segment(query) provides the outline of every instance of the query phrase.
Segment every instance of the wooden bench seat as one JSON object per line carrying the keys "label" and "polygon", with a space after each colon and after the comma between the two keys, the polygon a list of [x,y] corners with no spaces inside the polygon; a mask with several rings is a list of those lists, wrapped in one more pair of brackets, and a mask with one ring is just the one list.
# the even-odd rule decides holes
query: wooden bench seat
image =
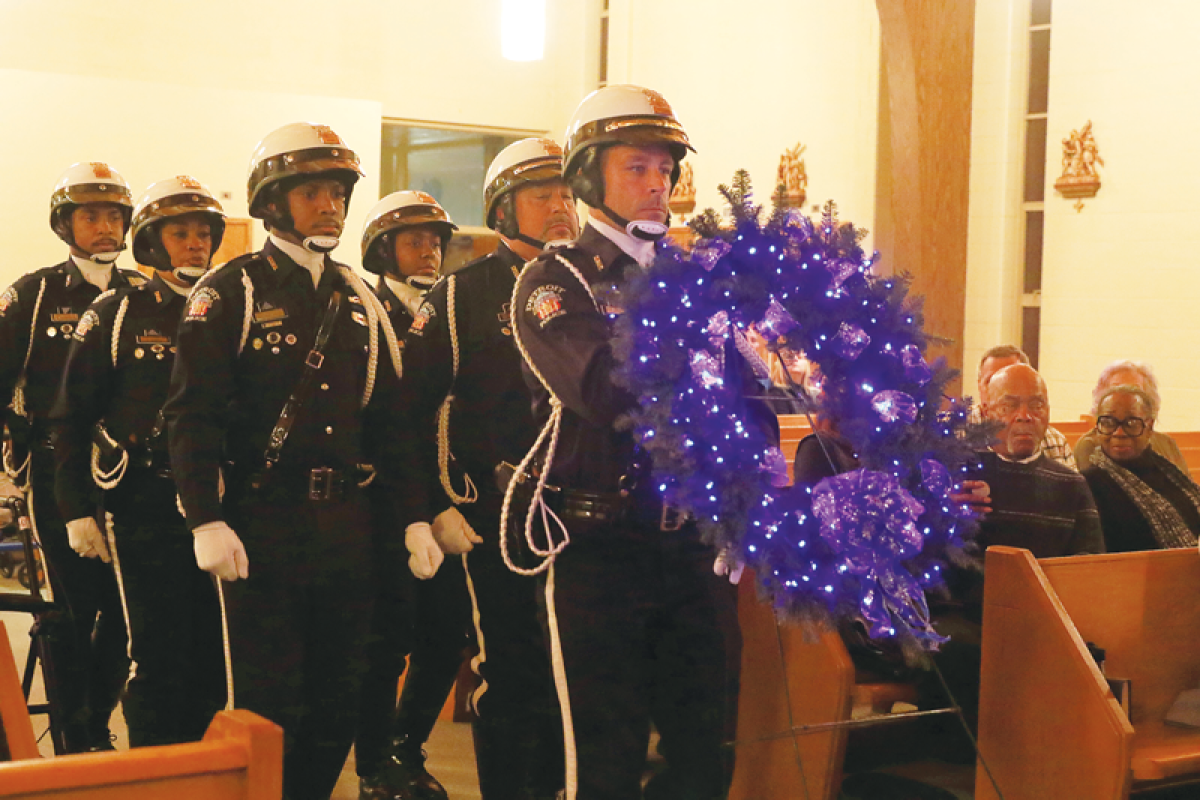
{"label": "wooden bench seat", "polygon": [[[1028,551],[995,546],[987,552],[979,731],[980,748],[1006,799],[1013,800],[1071,797],[1124,800],[1131,791],[1200,780],[1200,731],[1163,725],[1162,719],[1180,692],[1200,687],[1200,560],[1194,548],[1035,560]],[[1130,679],[1132,687],[1129,715],[1120,708],[1105,678]],[[977,770],[976,799],[998,797],[982,770]],[[1086,641],[1106,650],[1104,674],[1087,651]]]}
{"label": "wooden bench seat", "polygon": [[12,759],[0,764],[0,798],[7,800],[243,800],[278,800],[282,795],[283,736],[281,727],[247,710],[222,711],[216,715],[201,742],[119,751],[40,758],[4,624],[0,621],[0,710],[5,758]]}

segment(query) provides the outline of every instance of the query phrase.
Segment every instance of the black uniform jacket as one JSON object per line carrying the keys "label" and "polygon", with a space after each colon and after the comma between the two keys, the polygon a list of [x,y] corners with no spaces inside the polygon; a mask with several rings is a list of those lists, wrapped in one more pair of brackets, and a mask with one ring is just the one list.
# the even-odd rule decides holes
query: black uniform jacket
{"label": "black uniform jacket", "polygon": [[395,293],[385,280],[381,277],[375,287],[375,292],[387,312],[395,331],[399,337],[403,337],[413,321],[413,316],[404,303]]}
{"label": "black uniform jacket", "polygon": [[[422,453],[408,467],[434,471],[429,513],[436,514],[451,505],[438,480],[436,440],[437,412],[448,394],[454,395],[449,421],[450,481],[460,495],[464,490],[463,474],[469,475],[480,493],[497,493],[493,470],[502,460],[516,465],[532,445],[536,435],[528,391],[522,375],[522,359],[512,339],[510,308],[513,288],[524,261],[503,243],[493,253],[472,262],[440,282],[429,293],[406,337],[406,383],[411,377],[412,418],[415,429],[421,432]],[[458,375],[455,379],[447,304],[450,279],[455,287],[455,312],[459,359]]]}
{"label": "black uniform jacket", "polygon": [[[56,497],[64,519],[70,520],[91,514],[95,488],[91,474],[91,447],[95,423],[102,422],[110,437],[132,454],[150,448],[158,453],[165,464],[166,438],[160,428],[158,437],[151,438],[166,397],[176,349],[176,332],[186,300],[157,277],[137,288],[123,288],[98,300],[87,309],[74,331],[58,397],[52,415],[58,430],[55,453],[57,462]],[[121,322],[114,365],[113,344],[114,323],[126,297],[129,302]]]}
{"label": "black uniform jacket", "polygon": [[[11,401],[28,351],[29,356],[24,389],[26,411],[35,423],[45,420],[51,412],[74,331],[85,311],[102,291],[87,281],[73,261],[69,259],[62,263],[26,274],[0,295],[0,406],[7,406]],[[138,272],[113,269],[109,289],[122,289],[144,282],[144,277]],[[31,329],[33,333],[32,351],[29,350]],[[37,320],[32,319],[37,307]]]}
{"label": "black uniform jacket", "polygon": [[[575,276],[558,259],[569,259],[602,301],[604,288],[621,283],[626,271],[640,269],[637,262],[589,224],[574,244],[546,254],[530,264],[521,277],[514,317],[518,331],[532,361],[564,405],[562,428],[550,475],[551,484],[595,492],[616,492],[622,487],[622,477],[646,487],[647,482],[640,477],[648,465],[637,452],[632,432],[613,427],[618,417],[635,406],[636,398],[611,380],[613,362],[610,323]],[[726,369],[746,386],[746,395],[759,394],[754,378],[732,346],[726,347]],[[773,413],[760,401],[746,401],[746,410],[777,444],[778,428]],[[534,395],[535,418],[543,422],[550,414],[549,394],[526,367],[526,381]],[[607,313],[620,313],[620,309],[602,309]]]}
{"label": "black uniform jacket", "polygon": [[[237,258],[204,279],[191,293],[179,330],[178,347],[166,409],[172,465],[189,528],[224,518],[218,494],[218,466],[227,461],[226,481],[235,497],[253,474],[262,469],[269,436],[301,376],[333,290],[342,291],[344,298],[311,394],[295,422],[267,483],[302,486],[303,476],[313,469],[353,470],[359,464],[373,464],[377,470],[376,485],[401,502],[395,483],[396,467],[400,459],[401,421],[393,411],[399,402],[399,381],[381,331],[373,397],[365,410],[360,406],[368,376],[368,323],[363,298],[356,296],[328,257],[316,291],[310,274],[269,242],[262,251]],[[246,318],[244,276],[254,287],[247,339],[242,353],[237,351]]]}

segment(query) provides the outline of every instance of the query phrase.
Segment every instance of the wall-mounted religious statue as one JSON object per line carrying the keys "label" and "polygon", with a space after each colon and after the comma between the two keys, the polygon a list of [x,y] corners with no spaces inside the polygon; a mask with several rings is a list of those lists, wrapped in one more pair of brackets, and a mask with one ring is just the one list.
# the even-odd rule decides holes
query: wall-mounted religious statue
{"label": "wall-mounted religious statue", "polygon": [[672,213],[678,214],[684,218],[693,211],[696,204],[695,197],[696,193],[694,182],[693,165],[689,162],[684,162],[681,167],[681,173],[669,199],[668,205]]}
{"label": "wall-mounted religious statue", "polygon": [[799,143],[794,148],[786,150],[780,159],[777,175],[776,204],[781,207],[796,208],[802,207],[807,195],[807,186],[808,180],[805,163],[802,156],[807,147]]}
{"label": "wall-mounted religious statue", "polygon": [[[1097,168],[1104,165],[1092,132],[1092,123],[1090,119],[1081,129],[1072,131],[1070,135],[1062,140],[1063,148],[1063,173],[1055,182],[1055,189],[1067,198],[1089,198],[1095,196],[1101,184]],[[1083,206],[1082,200],[1077,200],[1075,207],[1078,212]]]}

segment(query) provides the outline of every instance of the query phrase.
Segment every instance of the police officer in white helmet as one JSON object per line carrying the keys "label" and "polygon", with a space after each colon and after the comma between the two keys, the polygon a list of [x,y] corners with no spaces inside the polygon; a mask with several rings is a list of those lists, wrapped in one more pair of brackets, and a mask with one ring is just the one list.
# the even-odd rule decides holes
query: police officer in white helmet
{"label": "police officer in white helmet", "polygon": [[[133,213],[133,253],[140,263],[155,270],[155,278],[139,286],[106,292],[89,307],[75,330],[53,417],[61,424],[56,444],[58,504],[68,526],[85,534],[72,544],[81,556],[111,560],[121,587],[129,627],[130,651],[137,667],[125,691],[124,710],[131,747],[199,741],[216,711],[225,703],[225,688],[217,596],[210,576],[197,566],[186,526],[177,508],[162,414],[176,350],[176,330],[192,285],[208,270],[213,252],[221,243],[226,217],[213,194],[191,176],[176,176],[152,184],[141,196]],[[97,486],[103,489],[106,518],[97,522],[94,499]]]}
{"label": "police officer in white helmet", "polygon": [[[591,93],[578,107],[567,130],[564,177],[588,209],[588,223],[574,245],[541,256],[523,271],[514,297],[513,316],[535,402],[535,414],[556,446],[552,462],[540,464],[550,490],[542,496],[558,513],[570,534],[546,566],[547,606],[553,606],[562,659],[559,698],[574,735],[566,748],[577,769],[577,783],[567,785],[567,797],[724,798],[731,780],[735,726],[740,645],[734,587],[713,572],[714,552],[700,540],[698,529],[664,504],[650,478],[649,458],[639,450],[631,432],[616,423],[638,400],[612,381],[611,317],[622,310],[604,303],[605,293],[653,262],[657,243],[668,231],[668,199],[680,172],[680,162],[693,147],[667,101],[654,90],[615,84]],[[661,735],[659,749],[667,764],[641,788],[651,722]],[[524,531],[527,502],[510,510]]]}
{"label": "police officer in white helmet", "polygon": [[[199,566],[223,579],[236,703],[280,724],[285,731],[284,792],[287,798],[329,798],[354,736],[358,693],[376,581],[396,578],[378,571],[372,547],[374,521],[368,492],[400,505],[405,495],[395,479],[404,433],[392,408],[399,404],[400,354],[394,331],[369,287],[354,271],[328,257],[340,239],[353,186],[362,175],[357,156],[335,132],[325,125],[293,122],[263,137],[251,160],[248,193],[250,214],[263,220],[270,234],[264,248],[212,271],[193,287],[179,330],[178,349],[165,416],[175,478]],[[427,525],[417,527],[408,535],[433,541]],[[399,542],[405,531],[383,531]]]}
{"label": "police officer in white helmet", "polygon": [[[412,575],[382,583],[374,612],[368,667],[360,696],[359,727],[355,742],[356,769],[360,779],[359,800],[445,800],[447,793],[438,781],[425,769],[425,745],[461,667],[469,641],[470,605],[460,561],[452,559],[444,563],[435,542],[414,539],[408,558]],[[363,268],[380,276],[375,291],[397,331],[408,331],[427,291],[439,278],[443,255],[456,226],[435,198],[423,191],[405,190],[386,195],[368,213],[362,237]],[[408,370],[403,384],[411,388],[424,382],[421,370]],[[406,410],[396,410],[409,424],[411,438],[421,434]],[[381,563],[392,556],[383,541],[379,545]],[[405,676],[402,696],[396,701],[396,686],[402,672]],[[406,462],[404,484],[413,492]],[[403,565],[393,569],[399,576]]]}
{"label": "police officer in white helmet", "polygon": [[[137,272],[114,269],[114,262],[124,249],[132,208],[132,196],[124,179],[105,162],[79,162],[66,169],[54,187],[50,203],[50,227],[71,251],[67,261],[25,275],[0,295],[0,401],[10,409],[6,421],[11,437],[5,455],[5,469],[16,480],[27,484],[32,494],[31,505],[56,601],[68,611],[61,620],[72,629],[50,636],[56,686],[49,686],[52,736],[58,753],[113,748],[107,722],[126,678],[125,629],[116,582],[110,564],[80,556],[71,546],[88,544],[86,532],[77,525],[65,527],[54,498],[54,459],[49,419],[71,338],[87,307],[105,290],[126,288],[143,280]],[[93,514],[98,493],[91,497]]]}
{"label": "police officer in white helmet", "polygon": [[579,233],[573,194],[562,178],[562,149],[546,138],[530,138],[508,145],[489,166],[484,189],[485,221],[502,236],[494,253],[470,263],[438,284],[429,294],[407,336],[406,349],[415,407],[409,416],[422,436],[425,454],[412,462],[410,484],[427,485],[431,476],[419,471],[423,465],[437,463],[437,484],[426,502],[426,514],[434,518],[434,533],[447,555],[459,555],[471,578],[480,655],[472,662],[484,683],[475,700],[474,739],[481,794],[487,800],[521,797],[542,800],[555,797],[564,784],[560,717],[555,701],[548,651],[538,618],[537,582],[509,571],[502,560],[498,533],[502,497],[493,475],[500,463],[516,463],[536,438],[518,353],[513,345],[510,303],[517,274],[526,261],[539,255],[548,243],[566,244]]}

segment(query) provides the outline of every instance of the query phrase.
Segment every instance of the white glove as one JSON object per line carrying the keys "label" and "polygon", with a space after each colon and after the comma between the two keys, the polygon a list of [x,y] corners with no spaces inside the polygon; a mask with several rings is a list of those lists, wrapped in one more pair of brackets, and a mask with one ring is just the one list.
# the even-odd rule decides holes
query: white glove
{"label": "white glove", "polygon": [[443,560],[444,556],[433,536],[431,526],[427,523],[420,522],[410,524],[405,530],[405,545],[410,554],[409,567],[414,576],[422,580],[430,579],[435,575]]}
{"label": "white glove", "polygon": [[713,570],[717,576],[727,576],[730,583],[735,585],[739,583],[745,566],[739,557],[728,546],[720,551],[714,563]]}
{"label": "white glove", "polygon": [[223,521],[204,523],[193,530],[196,561],[200,568],[215,575],[226,582],[248,577],[248,558],[242,542],[235,532]]}
{"label": "white glove", "polygon": [[73,550],[82,557],[91,558],[99,557],[103,562],[107,563],[111,560],[104,536],[94,518],[90,517],[84,517],[66,522],[69,543]]}
{"label": "white glove", "polygon": [[475,531],[457,508],[451,507],[436,516],[432,524],[432,534],[442,552],[449,555],[458,555],[471,551],[475,544],[481,544],[483,540]]}

